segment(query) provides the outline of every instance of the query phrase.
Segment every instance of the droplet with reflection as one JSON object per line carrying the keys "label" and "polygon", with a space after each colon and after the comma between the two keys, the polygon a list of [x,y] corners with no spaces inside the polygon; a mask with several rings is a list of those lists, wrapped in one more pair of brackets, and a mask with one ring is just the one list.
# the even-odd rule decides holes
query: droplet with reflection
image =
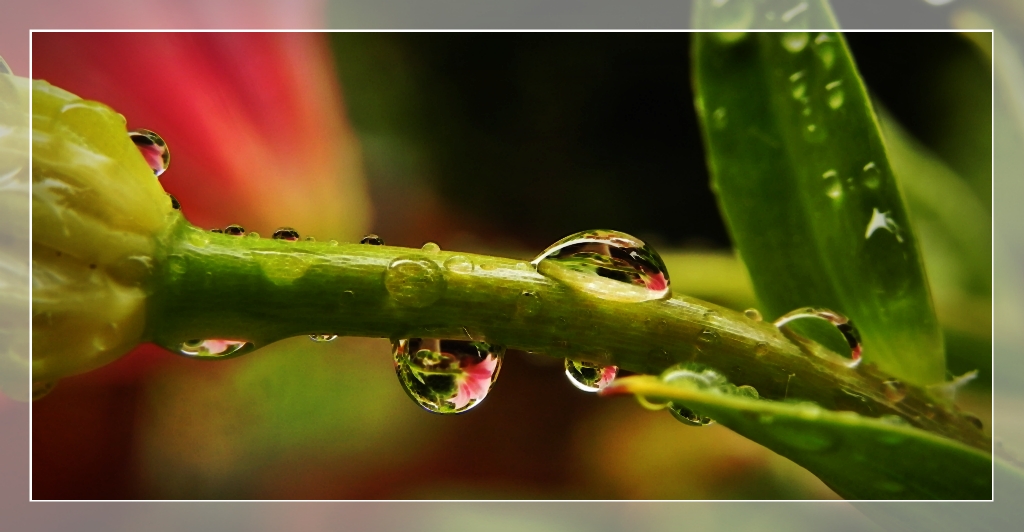
{"label": "droplet with reflection", "polygon": [[565,359],[565,373],[571,383],[577,388],[583,391],[590,392],[596,392],[608,385],[617,376],[618,368],[615,366],[603,366],[589,362]]}
{"label": "droplet with reflection", "polygon": [[164,140],[156,133],[147,129],[136,129],[128,132],[129,137],[136,146],[146,162],[153,172],[155,176],[159,176],[166,171],[169,166],[170,156],[169,148]]}
{"label": "droplet with reflection", "polygon": [[504,347],[474,341],[421,338],[397,340],[393,345],[393,355],[396,373],[403,388],[416,404],[433,413],[446,414],[462,413],[480,404],[490,390],[498,375],[505,351]]}

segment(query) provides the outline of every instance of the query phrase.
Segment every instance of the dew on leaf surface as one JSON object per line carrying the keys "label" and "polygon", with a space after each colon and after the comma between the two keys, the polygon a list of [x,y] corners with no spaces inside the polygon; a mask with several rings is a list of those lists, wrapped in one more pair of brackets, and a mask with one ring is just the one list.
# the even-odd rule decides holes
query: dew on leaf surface
{"label": "dew on leaf surface", "polygon": [[276,240],[295,241],[299,240],[300,236],[298,232],[294,229],[289,227],[280,227],[272,234],[272,238]]}

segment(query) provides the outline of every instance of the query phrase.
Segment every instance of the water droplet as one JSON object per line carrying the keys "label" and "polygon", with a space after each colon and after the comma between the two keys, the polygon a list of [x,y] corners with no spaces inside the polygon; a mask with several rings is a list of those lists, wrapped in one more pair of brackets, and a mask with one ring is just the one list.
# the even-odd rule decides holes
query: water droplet
{"label": "water droplet", "polygon": [[724,129],[728,123],[727,111],[725,107],[717,107],[713,112],[711,118],[712,118],[711,123],[714,128],[720,130]]}
{"label": "water droplet", "polygon": [[839,109],[843,105],[844,99],[844,92],[840,89],[836,89],[838,90],[831,91],[828,96],[828,104],[831,109]]}
{"label": "water droplet", "polygon": [[310,339],[316,342],[329,342],[335,340],[339,336],[335,334],[315,334],[313,335],[309,335]]}
{"label": "water droplet", "polygon": [[236,224],[232,224],[224,228],[223,233],[227,235],[236,236],[243,236],[245,233],[245,229],[241,226]]}
{"label": "water droplet", "polygon": [[754,347],[754,354],[757,356],[763,356],[767,354],[769,350],[769,345],[765,342],[758,342]]}
{"label": "water droplet", "polygon": [[781,45],[787,50],[792,53],[797,53],[804,50],[809,40],[809,35],[805,32],[787,32],[782,34]]}
{"label": "water droplet", "polygon": [[659,377],[664,383],[684,387],[694,388],[703,390],[720,387],[728,383],[724,376],[712,369],[706,367],[700,364],[688,363],[678,364],[664,371]]}
{"label": "water droplet", "polygon": [[698,336],[698,340],[705,343],[712,344],[717,343],[720,339],[719,333],[714,330],[709,328],[704,328]]}
{"label": "water droplet", "polygon": [[33,383],[32,396],[32,401],[38,400],[52,392],[56,385],[56,381],[50,381],[48,382],[37,382]]}
{"label": "water droplet", "polygon": [[315,237],[311,236],[308,236],[303,239],[306,242],[316,242],[316,241]]}
{"label": "water droplet", "polygon": [[900,381],[896,380],[888,380],[882,383],[883,391],[884,394],[889,401],[895,403],[902,401],[906,396],[908,392],[906,385]]}
{"label": "water droplet", "polygon": [[377,245],[385,245],[384,240],[376,234],[369,234],[365,236],[360,240],[360,244]]}
{"label": "water droplet", "polygon": [[572,287],[604,299],[619,301],[637,302],[671,297],[669,276],[663,261],[657,252],[640,240],[624,233],[606,230],[593,230],[578,233],[562,239],[548,248],[532,261],[540,273],[559,280]]}
{"label": "water droplet", "polygon": [[536,315],[539,312],[541,304],[539,295],[536,291],[522,291],[517,301],[517,314],[524,317]]}
{"label": "water droplet", "polygon": [[754,387],[747,385],[743,385],[736,388],[735,395],[752,399],[760,399],[760,396],[758,392]]}
{"label": "water droplet", "polygon": [[421,338],[399,340],[393,344],[393,354],[396,373],[405,391],[418,405],[431,412],[443,414],[454,414],[464,412],[480,404],[490,390],[498,375],[505,350],[502,346],[462,340],[446,340]]}
{"label": "water droplet", "polygon": [[582,391],[591,392],[596,392],[608,385],[617,375],[618,368],[615,366],[603,366],[583,361],[574,361],[566,358],[565,363],[565,374],[573,385]]}
{"label": "water droplet", "polygon": [[794,18],[803,13],[807,10],[808,6],[807,2],[800,2],[785,12],[781,15],[780,20],[785,23],[791,22]]}
{"label": "water droplet", "polygon": [[874,162],[869,162],[863,167],[864,181],[865,186],[871,189],[877,189],[881,180],[881,172]]}
{"label": "water droplet", "polygon": [[276,240],[295,241],[299,240],[300,236],[298,232],[294,229],[289,227],[280,227],[273,233],[272,238]]}
{"label": "water droplet", "polygon": [[872,215],[865,232],[865,239],[869,239],[878,229],[884,229],[893,234],[897,241],[901,243],[903,242],[901,227],[891,218],[888,211],[884,212],[880,212],[877,208],[873,208]]}
{"label": "water droplet", "polygon": [[833,38],[827,33],[822,32],[815,39],[813,49],[815,53],[819,58],[827,70],[832,68],[835,57],[835,52],[833,44]]}
{"label": "water droplet", "polygon": [[260,238],[260,235],[256,232],[249,232],[246,236],[247,238],[251,238],[256,239]]}
{"label": "water droplet", "polygon": [[178,200],[172,195],[168,193],[168,197],[170,198],[172,209],[177,210],[181,210],[181,206]]}
{"label": "water droplet", "polygon": [[969,413],[963,413],[961,416],[969,422],[979,430],[983,430],[984,427],[981,419],[974,415]]}
{"label": "water droplet", "polygon": [[212,233],[223,234],[224,232],[224,230],[219,228],[214,228],[209,231]]}
{"label": "water droplet", "polygon": [[834,325],[846,340],[851,350],[851,360],[848,366],[855,367],[861,362],[862,344],[860,334],[849,318],[830,310],[807,307],[793,311],[782,316],[775,321],[774,325],[780,328],[790,322],[798,319],[809,318],[822,319]]}
{"label": "water droplet", "polygon": [[156,176],[159,176],[166,171],[169,165],[170,157],[169,148],[161,137],[153,131],[146,129],[137,129],[128,132],[129,137],[139,150],[145,160]]}
{"label": "water droplet", "polygon": [[794,83],[801,79],[805,76],[806,72],[806,71],[802,70],[800,71],[795,72],[789,76],[789,80]]}
{"label": "water droplet", "polygon": [[426,307],[437,301],[445,291],[446,285],[442,269],[433,261],[424,259],[408,257],[400,257],[391,261],[387,269],[385,277],[385,286],[393,299],[400,304],[416,308]]}
{"label": "water droplet", "polygon": [[421,248],[421,250],[427,253],[435,254],[440,252],[440,248],[439,245],[433,242],[426,242]]}
{"label": "water droplet", "polygon": [[473,263],[467,257],[460,255],[454,255],[446,260],[443,264],[444,267],[450,271],[458,273],[470,273],[473,269]]}
{"label": "water droplet", "polygon": [[183,342],[177,349],[178,353],[189,357],[205,359],[217,359],[238,356],[249,352],[254,349],[254,345],[250,342],[238,340],[229,340],[213,339],[209,340],[195,339]]}
{"label": "water droplet", "polygon": [[490,262],[484,262],[480,264],[480,269],[486,271],[494,271],[498,268],[497,264]]}
{"label": "water droplet", "polygon": [[797,100],[801,100],[805,96],[807,87],[806,83],[798,83],[794,85],[794,86],[791,92],[793,98]]}
{"label": "water droplet", "polygon": [[690,426],[705,426],[715,423],[712,419],[708,417],[699,415],[688,408],[677,403],[672,402],[668,406],[668,410],[674,418],[683,423]]}
{"label": "water droplet", "polygon": [[517,262],[514,269],[521,271],[535,271],[535,267],[531,264],[524,262]]}
{"label": "water droplet", "polygon": [[843,190],[841,182],[837,180],[831,183],[827,188],[826,193],[831,199],[837,200],[842,197]]}
{"label": "water droplet", "polygon": [[340,243],[336,240],[334,240],[332,239],[327,242],[328,245],[333,246],[338,246],[339,244]]}
{"label": "water droplet", "polygon": [[758,322],[762,321],[762,317],[760,312],[755,308],[749,308],[744,311],[744,315],[749,319],[754,320],[752,321]]}

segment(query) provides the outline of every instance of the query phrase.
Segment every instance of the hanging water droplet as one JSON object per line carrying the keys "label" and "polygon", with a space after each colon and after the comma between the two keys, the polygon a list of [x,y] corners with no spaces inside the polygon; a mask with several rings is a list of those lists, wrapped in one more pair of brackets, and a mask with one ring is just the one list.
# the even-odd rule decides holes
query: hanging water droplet
{"label": "hanging water droplet", "polygon": [[714,128],[720,130],[724,129],[728,123],[727,111],[725,107],[717,107],[713,112],[711,118],[711,122]]}
{"label": "hanging water droplet", "polygon": [[636,302],[671,298],[670,281],[666,267],[657,252],[642,241],[625,233],[607,230],[593,230],[578,233],[562,239],[548,248],[532,261],[540,273],[559,280],[572,287],[604,299],[619,301]]}
{"label": "hanging water droplet", "polygon": [[804,50],[809,40],[809,35],[805,32],[787,32],[782,34],[781,45],[787,50],[792,53],[797,53]]}
{"label": "hanging water droplet", "polygon": [[668,409],[672,416],[679,421],[687,425],[700,427],[709,425],[715,423],[711,418],[697,414],[688,408],[676,403],[669,403]]}
{"label": "hanging water droplet", "polygon": [[316,342],[329,342],[335,340],[339,336],[335,334],[312,334],[314,335],[309,335],[310,339]]}
{"label": "hanging water droplet", "polygon": [[871,189],[877,189],[881,180],[881,172],[874,162],[868,162],[863,168],[863,178],[865,186]]}
{"label": "hanging water droplet", "polygon": [[183,342],[178,348],[177,352],[183,355],[195,358],[208,359],[217,359],[238,356],[249,352],[254,349],[254,345],[250,342],[238,340],[229,340],[213,339],[209,340],[196,339]]}
{"label": "hanging water droplet", "polygon": [[908,392],[906,385],[900,381],[896,380],[888,380],[882,383],[884,394],[889,401],[895,403],[902,401],[906,396]]}
{"label": "hanging water droplet", "polygon": [[369,234],[365,236],[360,240],[360,244],[375,245],[385,245],[384,240],[376,234]]}
{"label": "hanging water droplet", "polygon": [[470,273],[473,269],[473,263],[467,257],[460,255],[454,255],[446,260],[443,264],[444,267],[450,271],[458,273]]}
{"label": "hanging water droplet", "polygon": [[168,197],[170,198],[172,209],[177,210],[181,210],[181,206],[178,200],[172,195],[168,193]]}
{"label": "hanging water droplet", "polygon": [[749,319],[754,320],[752,321],[758,322],[762,321],[762,317],[760,312],[755,308],[749,308],[744,311],[744,315]]}
{"label": "hanging water droplet", "polygon": [[236,224],[232,224],[224,228],[223,233],[228,235],[235,236],[243,236],[245,233],[245,229],[241,226]]}
{"label": "hanging water droplet", "polygon": [[398,257],[389,263],[385,276],[385,286],[393,299],[400,304],[416,308],[421,308],[429,306],[438,300],[444,292],[446,287],[443,271],[434,261],[410,257]]}
{"label": "hanging water droplet", "polygon": [[842,335],[851,349],[851,360],[848,366],[855,367],[861,362],[862,346],[860,334],[849,318],[830,310],[807,307],[793,311],[782,316],[775,321],[774,325],[780,328],[790,322],[798,319],[809,318],[822,319],[834,325]]}
{"label": "hanging water droplet", "polygon": [[161,137],[153,131],[146,129],[137,129],[128,132],[129,137],[139,150],[145,160],[156,176],[159,176],[166,171],[169,165],[170,157],[169,148]]}
{"label": "hanging water droplet", "polygon": [[300,236],[298,232],[294,229],[289,227],[280,227],[273,233],[272,238],[276,240],[295,241],[299,240]]}
{"label": "hanging water droplet", "polygon": [[396,373],[403,388],[416,404],[431,412],[442,414],[455,414],[464,412],[480,404],[490,390],[498,375],[505,351],[504,347],[480,342],[421,338],[399,340],[393,344],[393,354]]}
{"label": "hanging water droplet", "polygon": [[426,242],[421,248],[422,251],[433,254],[439,253],[440,249],[439,245],[433,242]]}
{"label": "hanging water droplet", "polygon": [[251,238],[256,239],[260,238],[260,235],[256,232],[249,232],[246,236],[247,238]]}
{"label": "hanging water droplet", "polygon": [[617,375],[618,368],[615,366],[603,366],[588,362],[565,359],[565,374],[573,385],[580,390],[588,392],[596,392],[608,385]]}

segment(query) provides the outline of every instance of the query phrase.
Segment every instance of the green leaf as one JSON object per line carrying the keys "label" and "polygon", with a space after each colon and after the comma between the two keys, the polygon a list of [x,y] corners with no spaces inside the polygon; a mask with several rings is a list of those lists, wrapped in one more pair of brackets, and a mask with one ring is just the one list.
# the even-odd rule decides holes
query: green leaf
{"label": "green leaf", "polygon": [[992,458],[983,452],[950,439],[885,419],[869,418],[850,412],[833,412],[810,403],[788,403],[752,399],[666,383],[655,377],[639,376],[618,379],[602,391],[602,395],[632,394],[651,400],[677,401],[808,469],[845,499],[990,499]]}
{"label": "green leaf", "polygon": [[703,33],[694,35],[694,77],[697,110],[702,119],[713,185],[735,244],[746,265],[766,318],[773,318],[796,308],[809,306],[829,308],[850,317],[862,333],[865,361],[874,362],[884,371],[917,384],[941,382],[945,376],[943,344],[915,236],[863,84],[840,33],[794,32],[730,35]]}

